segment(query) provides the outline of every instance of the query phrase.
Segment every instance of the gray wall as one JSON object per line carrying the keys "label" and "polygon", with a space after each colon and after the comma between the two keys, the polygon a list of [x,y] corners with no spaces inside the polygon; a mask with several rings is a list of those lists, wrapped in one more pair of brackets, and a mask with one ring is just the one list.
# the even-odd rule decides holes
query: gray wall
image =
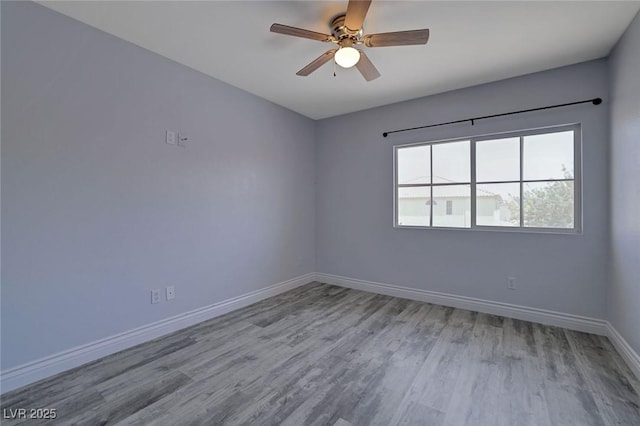
{"label": "gray wall", "polygon": [[[2,2],[2,285],[1,302],[2,370],[51,354],[314,271],[314,122],[266,101],[32,3]],[[176,300],[150,305],[150,289],[176,285]],[[187,149],[164,144],[165,129],[186,131],[190,139]]]}
{"label": "gray wall", "polygon": [[636,352],[640,354],[640,162],[640,15],[637,15],[610,57],[611,101],[611,266],[612,274],[609,293],[608,316],[609,320],[628,342]]}
{"label": "gray wall", "polygon": [[[605,59],[581,64],[387,106],[320,121],[317,131],[316,257],[317,271],[352,278],[517,304],[598,318],[604,318],[608,256],[608,151],[607,64]],[[583,124],[583,235],[569,235],[476,231],[393,229],[393,172],[392,145],[398,144],[572,123]],[[601,96],[606,102],[597,107],[590,104],[477,122],[474,127],[464,124],[382,137],[382,131],[586,99]],[[519,290],[506,290],[506,276],[516,276]],[[436,64],[426,72],[439,72]]]}

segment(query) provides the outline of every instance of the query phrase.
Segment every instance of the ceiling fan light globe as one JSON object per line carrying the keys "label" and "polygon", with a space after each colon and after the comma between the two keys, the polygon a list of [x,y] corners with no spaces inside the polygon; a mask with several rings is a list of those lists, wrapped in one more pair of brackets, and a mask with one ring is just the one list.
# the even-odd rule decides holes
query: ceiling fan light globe
{"label": "ceiling fan light globe", "polygon": [[348,68],[352,67],[357,64],[360,58],[360,52],[356,49],[352,47],[341,47],[335,54],[335,62],[340,66],[344,68]]}

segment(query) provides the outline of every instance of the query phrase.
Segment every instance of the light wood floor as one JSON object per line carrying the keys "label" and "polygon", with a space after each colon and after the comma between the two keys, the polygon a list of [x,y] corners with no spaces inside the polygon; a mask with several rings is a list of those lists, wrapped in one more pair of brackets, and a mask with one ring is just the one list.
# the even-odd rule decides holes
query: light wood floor
{"label": "light wood floor", "polygon": [[[561,425],[640,425],[640,384],[606,338],[553,327],[320,284],[312,283],[237,311],[119,353],[2,396],[1,408],[56,408],[58,417],[52,424],[211,425],[233,424],[264,425]],[[4,420],[7,425],[20,422]]]}

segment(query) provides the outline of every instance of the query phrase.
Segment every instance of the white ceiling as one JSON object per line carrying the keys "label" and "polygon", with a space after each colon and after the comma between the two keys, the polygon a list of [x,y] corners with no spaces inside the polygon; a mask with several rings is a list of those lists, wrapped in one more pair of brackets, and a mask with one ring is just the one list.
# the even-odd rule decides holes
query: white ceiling
{"label": "white ceiling", "polygon": [[321,42],[270,33],[269,28],[273,22],[329,33],[328,24],[331,17],[346,10],[346,0],[339,2],[317,1],[135,1],[72,1],[40,2],[48,7],[242,89],[314,119],[318,119],[580,62],[607,56],[640,8],[640,2],[596,1],[529,1],[525,2],[497,1],[373,1],[365,22],[365,34],[423,28],[432,30],[427,46],[368,48],[367,53],[383,76],[367,83],[356,69],[338,69],[335,78],[331,61],[306,78],[295,76],[297,71],[332,46]]}

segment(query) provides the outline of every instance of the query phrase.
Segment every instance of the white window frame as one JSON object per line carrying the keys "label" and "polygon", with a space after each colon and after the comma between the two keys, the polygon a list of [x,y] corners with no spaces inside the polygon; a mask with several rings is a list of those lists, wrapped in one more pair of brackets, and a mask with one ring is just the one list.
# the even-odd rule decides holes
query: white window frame
{"label": "white window frame", "polygon": [[[564,125],[488,134],[453,138],[449,139],[402,144],[393,146],[393,206],[394,210],[393,219],[394,228],[438,230],[492,231],[507,232],[545,233],[562,234],[582,234],[582,184],[581,127],[579,123]],[[398,224],[398,176],[397,153],[399,149],[413,147],[457,142],[470,141],[470,149],[471,223],[470,227],[419,226],[405,225]],[[574,185],[574,228],[524,227],[523,206],[522,200],[524,183],[531,182],[544,182],[563,181],[561,179],[527,180],[523,179],[523,143],[524,137],[548,133],[561,132],[565,131],[574,131],[574,175],[573,179]],[[498,226],[476,225],[476,143],[481,141],[516,137],[520,139],[520,179],[516,181],[496,181],[496,183],[518,183],[520,187],[520,224],[516,226]],[[424,184],[423,186],[428,186],[432,188],[439,184]],[[431,208],[430,213],[430,224],[432,224],[433,213]]]}

